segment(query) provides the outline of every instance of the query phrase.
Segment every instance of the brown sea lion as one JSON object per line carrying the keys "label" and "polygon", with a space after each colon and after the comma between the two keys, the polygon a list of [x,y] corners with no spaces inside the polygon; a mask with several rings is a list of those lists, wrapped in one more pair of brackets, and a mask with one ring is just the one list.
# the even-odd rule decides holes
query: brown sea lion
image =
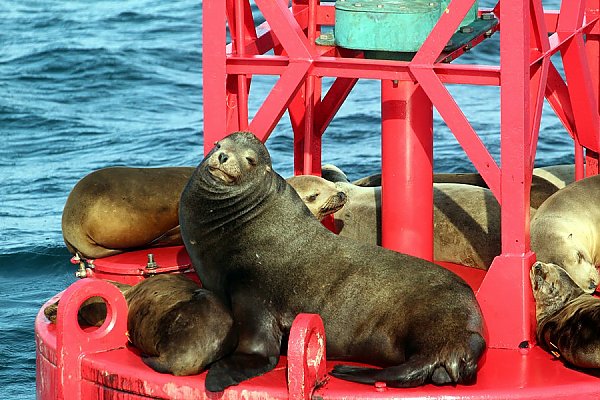
{"label": "brown sea lion", "polygon": [[539,261],[556,264],[565,269],[576,283],[587,293],[594,292],[600,281],[600,276],[596,267],[600,264],[600,204],[597,200],[600,196],[600,174],[573,183],[561,189],[547,199],[537,211],[531,222],[530,229],[531,247]]}
{"label": "brown sea lion", "polygon": [[[565,185],[557,184],[541,176],[537,176],[534,171],[530,191],[530,207],[536,209],[550,196]],[[480,174],[476,173],[435,173],[433,176],[433,183],[451,183],[471,185],[488,189],[487,184]],[[361,178],[352,182],[355,186],[370,187],[377,187],[381,186],[381,174],[377,174]]]}
{"label": "brown sea lion", "polygon": [[[500,210],[499,204],[489,189],[468,185],[448,183],[435,183],[434,188],[434,260],[445,261],[482,269],[488,269],[494,258],[501,253]],[[318,177],[312,177],[304,183],[310,183],[311,192],[339,191],[346,193],[347,201],[342,208],[334,213],[334,231],[340,235],[371,244],[381,245],[381,187],[362,187],[349,183],[341,182],[333,183]]]}
{"label": "brown sea lion", "polygon": [[331,214],[341,209],[347,201],[347,197],[345,193],[337,188],[335,184],[320,177],[309,175],[300,175],[291,178],[287,178],[287,182],[294,188],[311,212],[320,220]]}
{"label": "brown sea lion", "polygon": [[[142,360],[155,371],[177,375],[190,375],[200,373],[206,366],[232,351],[235,347],[237,340],[230,311],[209,291],[200,287],[192,280],[181,274],[160,274],[150,277],[133,286],[110,281],[122,291],[128,304],[128,333],[131,343],[142,352]],[[77,314],[81,326],[102,326],[106,317],[106,305],[100,297],[93,297],[85,301]],[[44,313],[51,322],[55,323],[59,301],[45,308]]]}
{"label": "brown sea lion", "polygon": [[181,274],[159,274],[142,281],[127,291],[126,296],[128,303],[128,329],[130,341],[143,352],[142,360],[156,371],[178,375],[190,375],[199,373],[209,364],[229,353],[235,348],[237,340],[230,311],[208,290],[200,288],[194,281]]}
{"label": "brown sea lion", "polygon": [[560,189],[574,182],[575,170],[575,164],[559,164],[557,165],[552,165],[543,167],[533,168],[533,175],[543,178],[555,186]]}
{"label": "brown sea lion", "polygon": [[485,349],[482,315],[472,289],[457,275],[428,261],[338,236],[330,232],[313,216],[292,187],[273,170],[267,148],[250,132],[236,132],[219,141],[198,167],[183,192],[180,203],[180,226],[185,245],[203,285],[231,307],[239,336],[237,350],[210,366],[206,381],[207,391],[217,391],[272,370],[278,362],[282,344],[288,334],[293,320],[298,313],[318,313],[323,320],[327,337],[327,353],[328,357],[371,363],[385,368],[337,367],[331,374],[344,379],[367,383],[381,381],[393,387],[418,386],[430,381],[436,384],[471,383],[475,380],[478,362]]}
{"label": "brown sea lion", "polygon": [[143,168],[113,167],[95,171],[82,178],[75,186],[69,195],[64,208],[62,218],[63,237],[67,247],[72,254],[78,253],[87,258],[99,258],[117,254],[136,248],[155,247],[181,244],[178,217],[178,209],[179,195],[195,168],[189,167]]}
{"label": "brown sea lion", "polygon": [[600,336],[598,332],[600,325],[600,298],[587,294],[576,284],[566,271],[555,264],[537,262],[531,267],[530,276],[534,296],[536,303],[536,314],[537,324],[536,335],[537,341],[543,348],[573,365],[580,368],[600,368]]}

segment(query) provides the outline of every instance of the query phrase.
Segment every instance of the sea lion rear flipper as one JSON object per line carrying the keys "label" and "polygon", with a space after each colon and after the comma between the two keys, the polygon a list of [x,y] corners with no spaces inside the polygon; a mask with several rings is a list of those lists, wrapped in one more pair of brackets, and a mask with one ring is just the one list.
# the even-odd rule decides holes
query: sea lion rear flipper
{"label": "sea lion rear flipper", "polygon": [[205,382],[205,389],[211,392],[220,392],[230,386],[236,385],[246,380],[263,374],[273,369],[278,364],[279,356],[274,356],[266,357],[256,354],[234,353],[214,363],[209,370]]}
{"label": "sea lion rear flipper", "polygon": [[427,382],[432,373],[434,365],[413,360],[410,360],[400,365],[382,369],[350,366],[344,365],[336,365],[330,374],[337,378],[354,382],[369,384],[373,384],[377,382],[385,382],[387,386],[392,387],[402,388],[420,386]]}

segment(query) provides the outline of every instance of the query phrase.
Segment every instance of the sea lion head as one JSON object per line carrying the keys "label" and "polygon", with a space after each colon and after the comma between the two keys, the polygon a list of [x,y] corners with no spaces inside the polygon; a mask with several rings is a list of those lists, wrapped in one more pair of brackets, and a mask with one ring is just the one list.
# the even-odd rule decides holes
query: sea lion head
{"label": "sea lion head", "polygon": [[540,243],[539,238],[536,243],[537,247],[543,246],[538,257],[539,261],[556,264],[566,271],[573,280],[587,293],[593,293],[600,282],[600,275],[589,250],[586,248],[585,241],[580,238],[581,233],[573,230],[547,230],[544,234],[544,243]]}
{"label": "sea lion head", "polygon": [[239,185],[250,179],[257,174],[263,173],[271,171],[271,160],[268,152],[263,143],[250,132],[235,132],[216,142],[214,147],[205,158],[201,164],[217,184],[229,186]]}
{"label": "sea lion head", "polygon": [[530,277],[533,293],[536,303],[536,318],[539,321],[546,316],[551,315],[558,311],[569,301],[584,294],[584,290],[579,287],[565,270],[556,264],[549,263],[545,263],[538,261],[532,265],[530,272]]}
{"label": "sea lion head", "polygon": [[289,178],[286,180],[296,191],[313,215],[314,215],[320,220],[338,211],[343,207],[347,200],[347,194],[337,188],[336,184],[320,177],[309,175],[302,175]]}

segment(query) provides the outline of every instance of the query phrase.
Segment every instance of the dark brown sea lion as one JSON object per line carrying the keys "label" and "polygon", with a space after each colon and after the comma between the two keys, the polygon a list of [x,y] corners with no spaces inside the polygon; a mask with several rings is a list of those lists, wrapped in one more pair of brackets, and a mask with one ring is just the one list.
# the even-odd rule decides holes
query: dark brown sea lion
{"label": "dark brown sea lion", "polygon": [[78,252],[85,258],[99,258],[121,253],[135,248],[167,246],[181,243],[178,218],[179,195],[195,168],[190,167],[144,168],[112,167],[95,171],[82,178],[75,186],[67,199],[62,216],[62,228],[64,240],[69,251],[74,254]]}
{"label": "dark brown sea lion", "polygon": [[600,337],[598,333],[600,325],[600,298],[587,294],[576,284],[566,271],[555,264],[537,262],[531,267],[530,275],[536,306],[537,327],[536,332],[537,341],[543,348],[573,365],[580,368],[600,368]]}
{"label": "dark brown sea lion", "polygon": [[[160,274],[148,278],[133,286],[111,281],[123,292],[128,304],[128,333],[131,343],[142,352],[142,360],[155,371],[177,375],[190,375],[199,373],[208,365],[233,350],[237,342],[237,336],[233,327],[231,312],[209,291],[200,287],[192,280],[181,274]],[[93,297],[84,302],[78,313],[79,323],[84,326],[101,326],[106,318],[106,305],[100,297]],[[44,313],[51,322],[55,323],[59,301],[45,308]]]}
{"label": "dark brown sea lion", "polygon": [[274,369],[295,316],[299,313],[317,313],[323,319],[327,336],[328,357],[370,363],[385,369],[338,367],[331,374],[344,379],[367,383],[383,381],[389,386],[400,387],[415,386],[430,382],[437,384],[472,383],[476,376],[478,361],[485,349],[482,315],[472,290],[460,277],[430,262],[375,246],[363,244],[331,233],[313,216],[292,187],[272,169],[269,153],[263,144],[250,132],[237,132],[219,141],[198,167],[183,192],[180,203],[180,220],[182,237],[198,274],[205,287],[231,306],[239,337],[237,350],[210,366],[205,387],[210,391],[218,391]]}
{"label": "dark brown sea lion", "polygon": [[530,229],[531,248],[536,254],[537,260],[558,265],[567,271],[572,278],[585,292],[593,293],[600,282],[600,276],[596,267],[600,264],[600,204],[597,200],[600,196],[600,175],[595,175],[578,181],[568,185],[549,197],[537,211],[531,222]]}
{"label": "dark brown sea lion", "polygon": [[142,281],[126,292],[129,309],[128,314],[128,331],[131,342],[144,353],[142,360],[156,371],[178,375],[188,375],[200,373],[207,365],[233,351],[237,342],[237,337],[233,328],[233,321],[230,311],[209,291],[201,288],[192,280],[181,274],[159,274]]}

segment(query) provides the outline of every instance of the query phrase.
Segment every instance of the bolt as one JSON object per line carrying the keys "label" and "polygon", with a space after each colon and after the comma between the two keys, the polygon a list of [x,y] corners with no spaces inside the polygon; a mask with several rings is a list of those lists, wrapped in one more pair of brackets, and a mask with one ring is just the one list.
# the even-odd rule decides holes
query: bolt
{"label": "bolt", "polygon": [[378,392],[383,392],[387,390],[387,386],[385,382],[376,382],[375,385],[375,390]]}
{"label": "bolt", "polygon": [[158,264],[154,261],[154,257],[153,254],[150,253],[146,256],[148,256],[148,260],[146,268],[149,269],[156,269],[158,268]]}
{"label": "bolt", "polygon": [[463,33],[472,33],[474,31],[473,27],[469,26],[463,26],[460,28],[460,32]]}
{"label": "bolt", "polygon": [[484,13],[486,14],[482,14],[480,18],[483,20],[490,20],[494,19],[494,17],[492,13]]}

